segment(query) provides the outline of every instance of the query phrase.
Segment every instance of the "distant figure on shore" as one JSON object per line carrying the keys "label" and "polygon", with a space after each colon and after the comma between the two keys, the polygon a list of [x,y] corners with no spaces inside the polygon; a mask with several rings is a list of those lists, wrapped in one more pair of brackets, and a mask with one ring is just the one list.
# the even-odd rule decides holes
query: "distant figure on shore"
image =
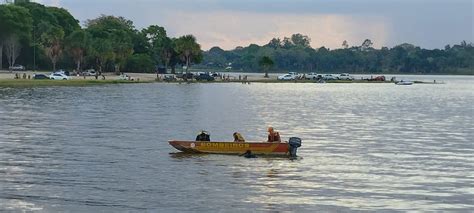
{"label": "distant figure on shore", "polygon": [[279,132],[274,131],[273,127],[269,127],[268,130],[268,142],[281,142],[281,138],[280,137]]}
{"label": "distant figure on shore", "polygon": [[26,79],[27,76],[25,72],[23,75],[23,79]]}
{"label": "distant figure on shore", "polygon": [[234,140],[234,142],[245,142],[245,140],[242,135],[238,132],[234,132],[233,134]]}

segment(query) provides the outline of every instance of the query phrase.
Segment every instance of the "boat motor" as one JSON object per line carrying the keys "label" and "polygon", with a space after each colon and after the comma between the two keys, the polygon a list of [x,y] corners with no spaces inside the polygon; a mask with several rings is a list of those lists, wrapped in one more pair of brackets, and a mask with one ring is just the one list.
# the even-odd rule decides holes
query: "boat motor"
{"label": "boat motor", "polygon": [[296,153],[298,148],[301,147],[301,142],[302,142],[301,138],[295,137],[290,137],[289,140],[288,145],[289,143],[289,154],[291,158],[295,158],[297,157]]}

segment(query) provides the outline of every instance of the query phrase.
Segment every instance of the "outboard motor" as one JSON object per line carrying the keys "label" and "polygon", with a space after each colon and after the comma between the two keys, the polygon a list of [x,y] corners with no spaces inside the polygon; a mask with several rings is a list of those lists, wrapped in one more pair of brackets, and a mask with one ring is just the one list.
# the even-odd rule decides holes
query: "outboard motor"
{"label": "outboard motor", "polygon": [[302,146],[301,145],[302,140],[300,138],[296,137],[290,137],[289,140],[288,145],[289,143],[289,150],[290,158],[294,159],[295,158],[297,157],[296,153],[298,148]]}

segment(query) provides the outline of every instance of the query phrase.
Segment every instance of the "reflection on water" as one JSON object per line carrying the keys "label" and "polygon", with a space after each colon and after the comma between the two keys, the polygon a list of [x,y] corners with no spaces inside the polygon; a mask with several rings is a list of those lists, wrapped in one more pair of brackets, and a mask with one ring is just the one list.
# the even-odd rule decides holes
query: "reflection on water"
{"label": "reflection on water", "polygon": [[[251,209],[263,211],[332,211],[369,210],[474,211],[474,166],[473,123],[474,79],[470,77],[448,77],[444,85],[430,85],[396,86],[392,84],[194,84],[187,85],[167,84],[121,85],[67,88],[0,89],[0,210],[57,211],[129,211],[144,210],[167,211],[247,211]],[[273,125],[286,138],[299,135],[304,141],[297,160],[262,157],[253,159],[223,155],[192,155],[180,153],[167,144],[168,139],[193,139],[200,129],[210,130],[212,140],[232,140],[232,133],[239,130],[247,140],[264,140],[267,125]]]}

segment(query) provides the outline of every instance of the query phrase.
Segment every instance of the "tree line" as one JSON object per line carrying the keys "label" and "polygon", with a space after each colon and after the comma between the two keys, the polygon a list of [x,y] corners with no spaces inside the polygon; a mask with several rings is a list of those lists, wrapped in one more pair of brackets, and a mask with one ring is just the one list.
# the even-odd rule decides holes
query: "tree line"
{"label": "tree line", "polygon": [[360,73],[406,73],[429,74],[474,74],[474,45],[465,41],[452,46],[446,45],[444,49],[424,49],[408,43],[401,44],[392,48],[384,47],[377,49],[373,48],[373,42],[369,39],[362,41],[360,45],[350,46],[347,41],[343,41],[340,48],[332,50],[326,47],[314,48],[310,46],[311,39],[307,35],[295,34],[290,37],[281,38],[274,38],[265,45],[261,46],[255,44],[226,51],[218,47],[214,47],[204,53],[204,59],[201,68],[223,69],[232,67],[233,70],[256,71],[269,70],[268,57],[272,60],[270,71],[277,72],[291,71],[332,73],[337,72]]}
{"label": "tree line", "polygon": [[288,71],[307,72],[391,73],[420,73],[473,74],[474,66],[474,47],[472,43],[463,42],[452,46],[446,45],[444,49],[425,49],[406,43],[391,47],[373,48],[373,41],[367,39],[356,45],[350,45],[347,41],[343,41],[340,48],[330,49],[325,47],[315,48],[310,46],[311,40],[307,35],[297,34],[282,39],[274,38],[263,46],[252,44],[246,47],[237,47],[232,50],[224,50],[218,47],[214,47],[207,51],[203,51],[193,35],[186,35],[176,38],[169,37],[163,27],[152,25],[143,29],[136,29],[132,21],[120,17],[103,15],[94,19],[86,21],[82,28],[79,23],[66,9],[46,6],[26,0],[15,0],[15,1],[0,5],[0,69],[17,64],[25,65],[27,69],[54,70],[59,68],[79,71],[92,68],[102,72],[154,72],[159,68],[174,72],[176,67],[183,66],[187,69],[191,66],[204,69],[256,72],[284,72]]}
{"label": "tree line", "polygon": [[102,72],[114,72],[119,73],[123,71],[136,72],[155,72],[158,67],[174,70],[177,65],[183,65],[187,68],[202,61],[203,51],[193,35],[186,35],[176,38],[170,38],[163,27],[155,25],[139,30],[134,27],[133,22],[122,17],[110,16],[103,15],[97,18],[86,21],[84,28],[79,25],[79,21],[74,18],[66,9],[46,6],[26,0],[16,0],[16,1],[0,5],[0,69],[18,64],[26,65],[27,69],[42,70],[73,69],[79,71],[92,68]]}

